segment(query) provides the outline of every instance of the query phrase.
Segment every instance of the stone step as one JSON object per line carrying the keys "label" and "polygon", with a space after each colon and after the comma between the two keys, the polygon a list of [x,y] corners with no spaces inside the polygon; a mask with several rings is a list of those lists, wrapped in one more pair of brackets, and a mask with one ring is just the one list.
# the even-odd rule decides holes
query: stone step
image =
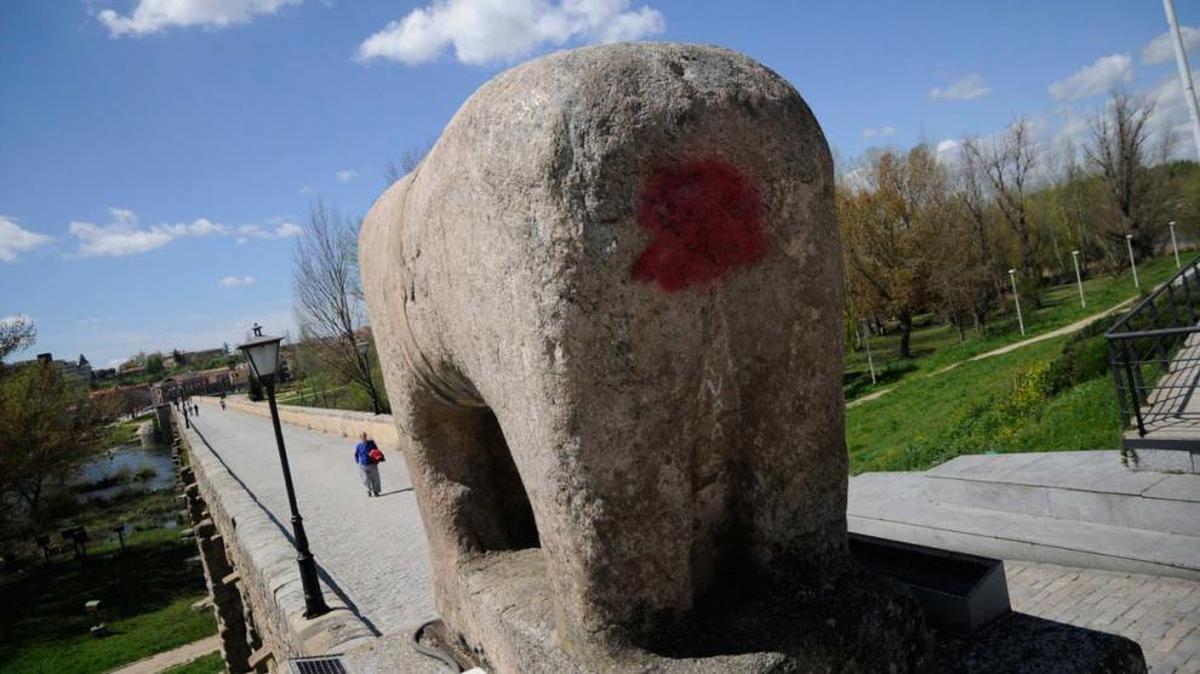
{"label": "stone step", "polygon": [[920,474],[896,475],[857,476],[851,484],[848,518],[850,532],[1002,559],[1015,559],[1200,580],[1200,537],[1038,516],[1005,511],[930,502],[920,494]]}
{"label": "stone step", "polygon": [[932,502],[1043,517],[1200,537],[1200,475],[1179,475],[1131,471],[1120,464],[1118,452],[1072,452],[1063,453],[963,456],[924,473],[920,489],[911,486]]}

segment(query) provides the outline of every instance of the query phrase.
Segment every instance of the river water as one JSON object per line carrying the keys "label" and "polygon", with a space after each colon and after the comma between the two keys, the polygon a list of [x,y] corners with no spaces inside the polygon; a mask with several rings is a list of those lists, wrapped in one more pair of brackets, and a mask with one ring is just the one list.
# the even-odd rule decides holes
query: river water
{"label": "river water", "polygon": [[84,463],[74,484],[85,485],[121,475],[132,476],[147,468],[155,472],[148,480],[131,480],[101,489],[79,492],[80,502],[101,498],[108,499],[124,491],[156,491],[173,488],[175,479],[173,463],[169,447],[144,449],[135,443],[111,449]]}

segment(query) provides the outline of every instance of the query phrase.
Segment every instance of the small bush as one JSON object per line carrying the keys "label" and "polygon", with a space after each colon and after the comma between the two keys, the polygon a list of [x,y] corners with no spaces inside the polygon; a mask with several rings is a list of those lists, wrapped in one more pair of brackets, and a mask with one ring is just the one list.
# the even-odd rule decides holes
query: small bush
{"label": "small bush", "polygon": [[1108,372],[1107,347],[1105,337],[1102,334],[1081,339],[1073,339],[1066,343],[1061,354],[1051,363],[1045,379],[1045,393],[1049,396],[1055,396],[1075,386],[1104,375]]}

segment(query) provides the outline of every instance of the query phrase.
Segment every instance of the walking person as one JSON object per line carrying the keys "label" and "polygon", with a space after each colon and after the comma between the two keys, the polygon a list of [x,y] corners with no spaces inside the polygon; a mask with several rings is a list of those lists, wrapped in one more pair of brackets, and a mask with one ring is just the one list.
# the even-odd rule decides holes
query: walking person
{"label": "walking person", "polygon": [[384,456],[373,440],[369,439],[368,435],[365,431],[360,434],[360,441],[355,448],[355,460],[359,468],[362,481],[367,490],[368,497],[376,497],[380,495],[381,487],[378,464],[384,460]]}

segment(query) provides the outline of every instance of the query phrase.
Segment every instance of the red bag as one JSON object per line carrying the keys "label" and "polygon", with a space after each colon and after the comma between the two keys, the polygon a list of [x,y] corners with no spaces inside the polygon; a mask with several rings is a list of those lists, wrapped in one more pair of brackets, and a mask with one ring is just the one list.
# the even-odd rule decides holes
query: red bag
{"label": "red bag", "polygon": [[374,464],[380,463],[387,460],[381,450],[376,447],[372,447],[368,452],[368,459]]}

